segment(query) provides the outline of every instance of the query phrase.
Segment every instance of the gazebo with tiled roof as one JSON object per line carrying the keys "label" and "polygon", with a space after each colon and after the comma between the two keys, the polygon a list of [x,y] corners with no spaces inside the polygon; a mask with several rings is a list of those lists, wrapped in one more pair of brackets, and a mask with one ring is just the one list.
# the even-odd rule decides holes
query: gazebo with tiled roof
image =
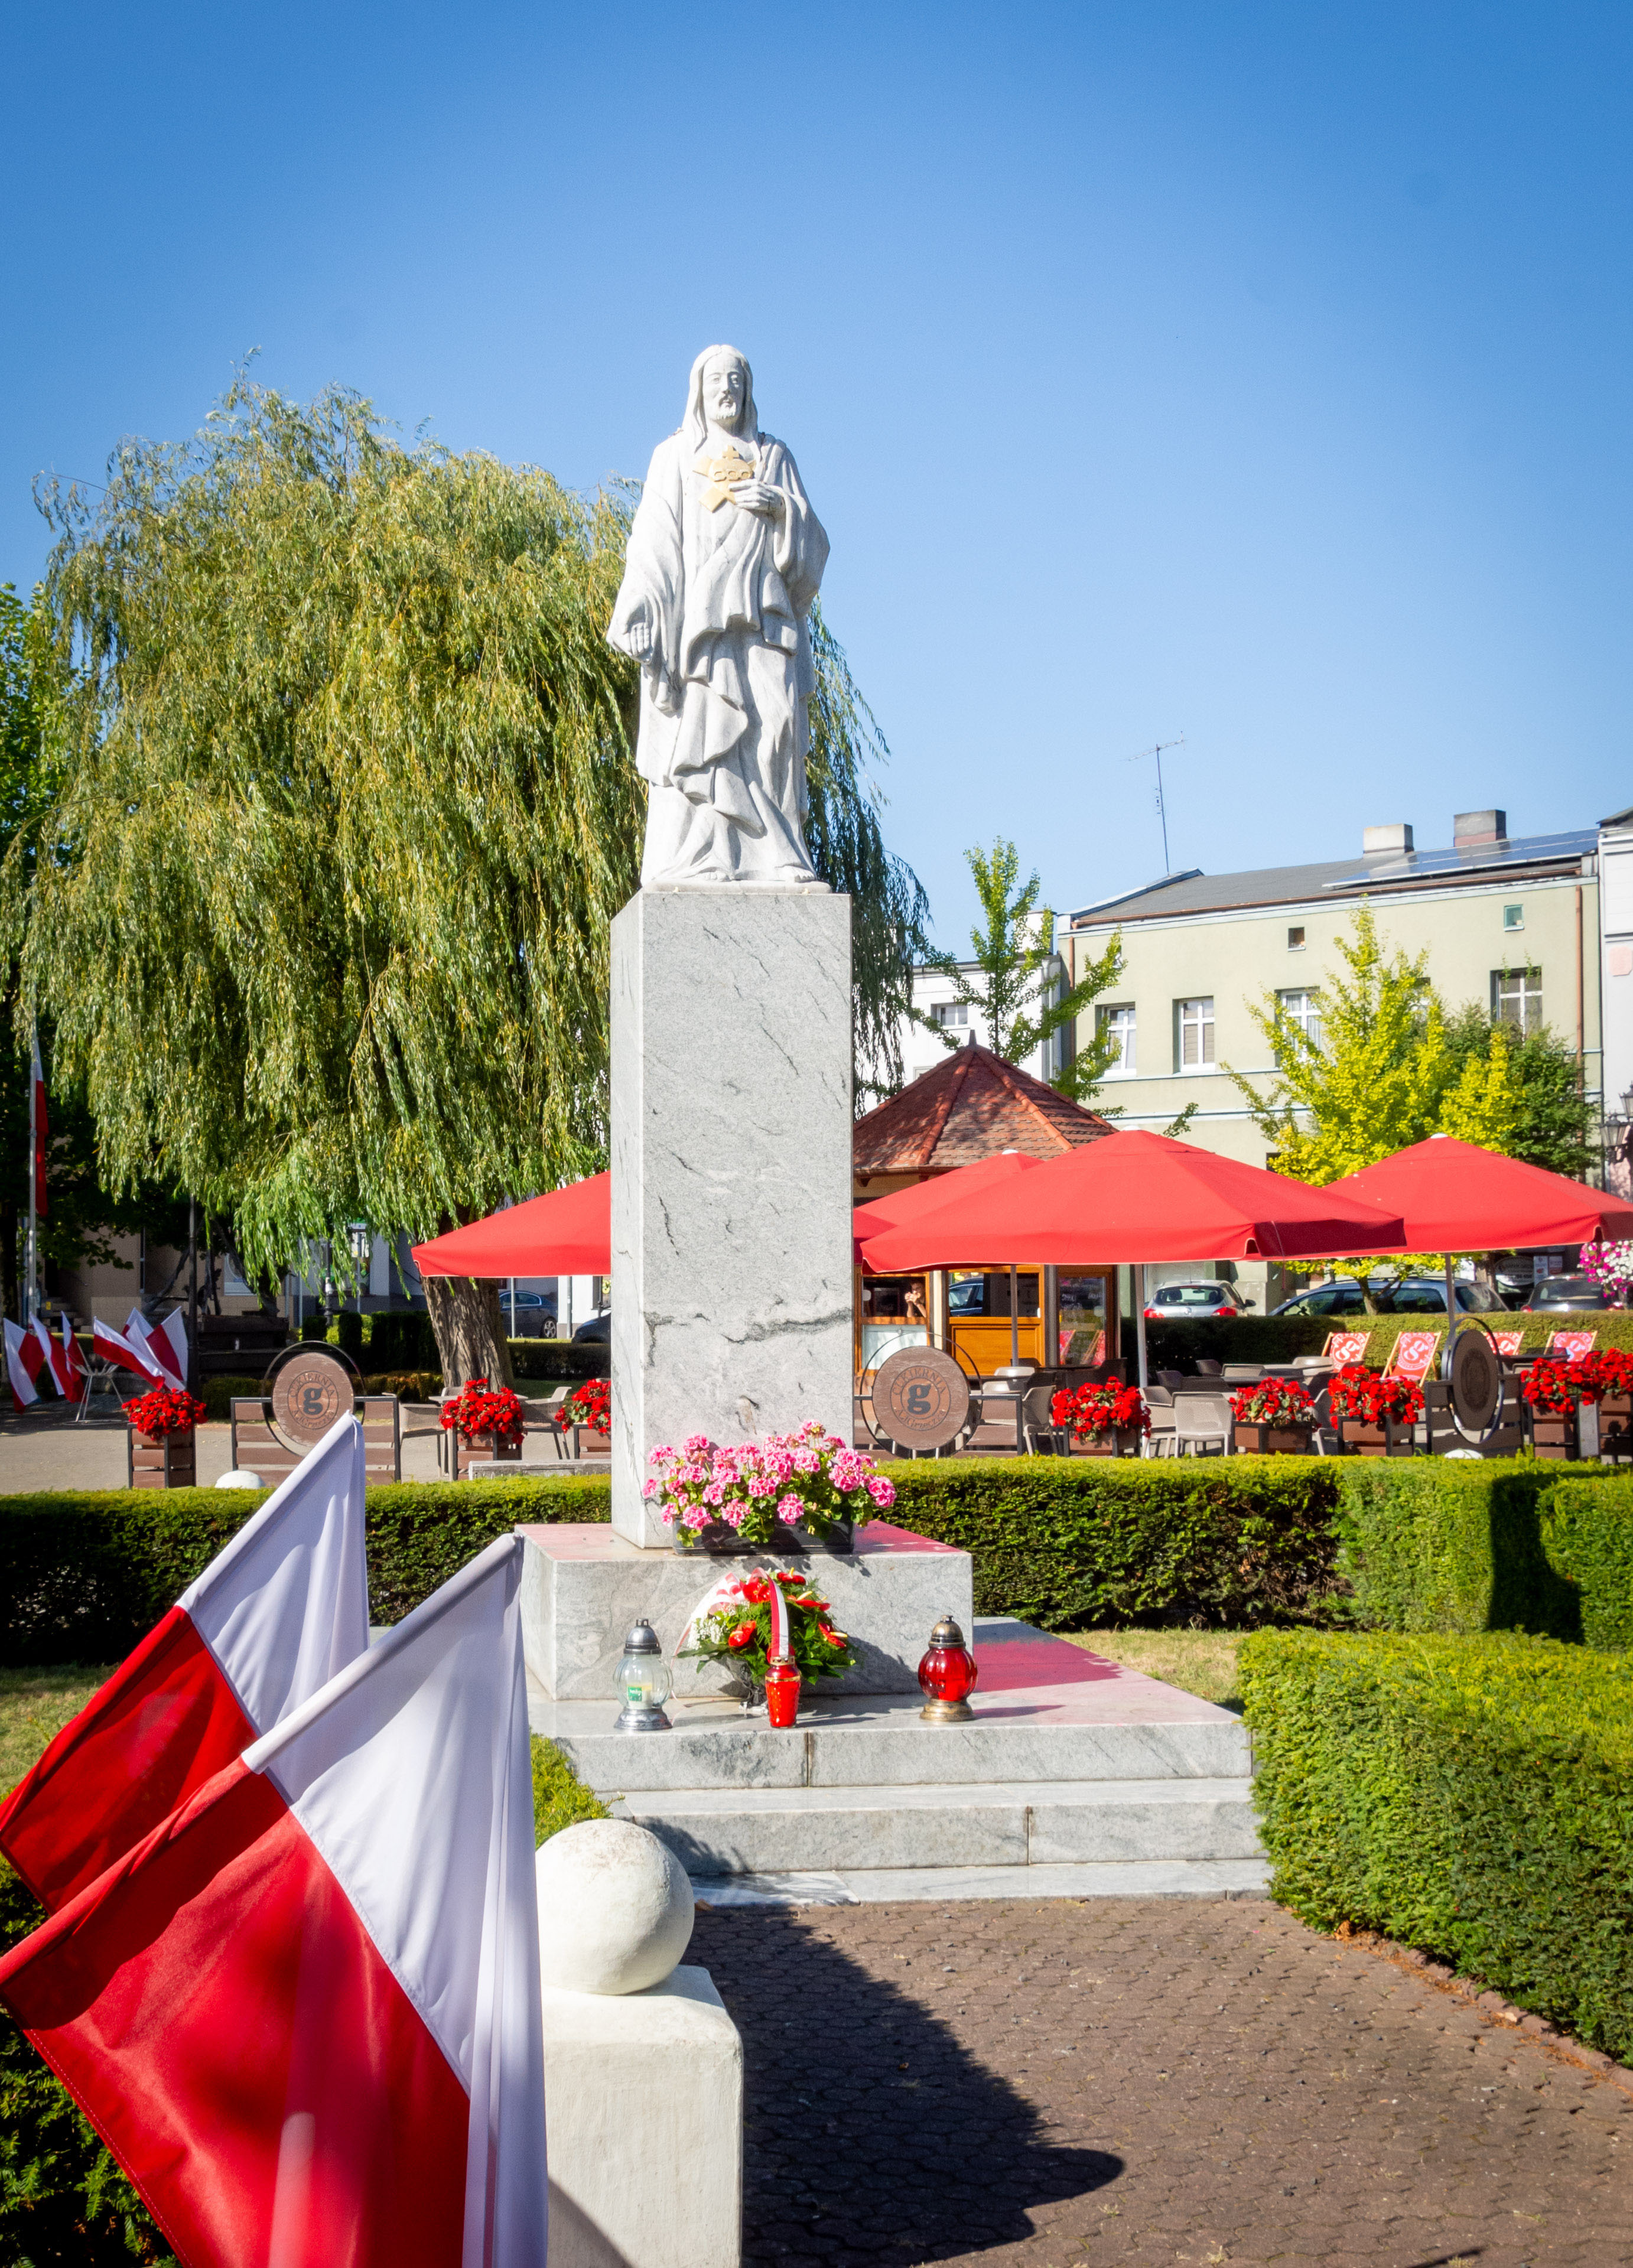
{"label": "gazebo with tiled roof", "polygon": [[1047,1160],[1113,1131],[1108,1122],[973,1041],[857,1121],[852,1132],[855,1195],[858,1203],[1009,1150]]}
{"label": "gazebo with tiled roof", "polygon": [[[1113,1131],[1110,1123],[972,1041],[856,1122],[853,1130],[854,1197],[862,1204],[1009,1150],[1047,1160]],[[859,1371],[908,1336],[926,1336],[954,1349],[984,1374],[1009,1358],[1008,1270],[995,1277],[980,1270],[922,1272],[916,1279],[857,1279],[857,1363]],[[1116,1270],[1078,1271],[1070,1280],[1078,1297],[1095,1302],[1080,1312],[1067,1307],[1065,1284],[1056,1270],[1028,1268],[1021,1275],[1021,1352],[1047,1366],[1065,1359],[1063,1341],[1071,1342],[1073,1361],[1096,1360],[1116,1349]],[[960,1316],[951,1305],[950,1281],[960,1274],[983,1278],[985,1306]],[[991,1262],[1004,1264],[1008,1256],[993,1253]]]}

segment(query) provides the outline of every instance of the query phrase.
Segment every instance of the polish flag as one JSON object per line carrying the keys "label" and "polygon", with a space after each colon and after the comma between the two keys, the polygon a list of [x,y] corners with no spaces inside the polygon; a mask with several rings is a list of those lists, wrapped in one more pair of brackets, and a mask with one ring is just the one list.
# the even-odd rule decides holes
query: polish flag
{"label": "polish flag", "polygon": [[98,1319],[93,1318],[92,1328],[93,1351],[101,1359],[117,1367],[132,1372],[150,1383],[162,1385],[167,1383],[155,1359],[124,1335]]}
{"label": "polish flag", "polygon": [[151,1329],[137,1308],[133,1308],[125,1328],[126,1340],[154,1366],[168,1385],[178,1390],[186,1388],[188,1363],[185,1316],[178,1307],[158,1331]]}
{"label": "polish flag", "polygon": [[529,1742],[519,1617],[521,1539],[502,1537],[276,1730],[231,1764],[0,1962],[0,1998],[77,2099],[139,2189],[178,2257],[192,2268],[544,2268],[548,2224],[542,2051]]}
{"label": "polish flag", "polygon": [[70,1393],[63,1376],[64,1361],[63,1353],[40,1318],[35,1315],[30,1325],[30,1335],[39,1351],[40,1370],[35,1373],[36,1381],[42,1372],[48,1374],[60,1394],[65,1396]]}
{"label": "polish flag", "polygon": [[273,1730],[368,1646],[367,1577],[364,1543],[364,1451],[361,1425],[349,1414],[336,1423],[55,1739],[0,1808],[0,1850],[47,1909],[54,1911],[121,1857],[251,1743]]}
{"label": "polish flag", "polygon": [[88,1392],[90,1373],[80,1349],[70,1319],[65,1314],[62,1322],[62,1353],[54,1359],[54,1366],[63,1384],[64,1394],[72,1398],[78,1394]]}
{"label": "polish flag", "polygon": [[18,1325],[5,1319],[4,1328],[7,1373],[16,1405],[21,1409],[39,1400],[36,1382],[44,1359],[32,1331],[26,1332]]}

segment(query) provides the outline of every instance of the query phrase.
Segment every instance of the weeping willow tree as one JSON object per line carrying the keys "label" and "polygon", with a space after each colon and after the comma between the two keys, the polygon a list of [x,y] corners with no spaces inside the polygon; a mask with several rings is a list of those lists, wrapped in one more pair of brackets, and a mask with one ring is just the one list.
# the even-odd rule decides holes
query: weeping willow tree
{"label": "weeping willow tree", "polygon": [[[48,799],[5,873],[25,1002],[54,1012],[56,1080],[85,1082],[109,1188],[165,1177],[231,1221],[246,1269],[268,1278],[326,1243],[344,1266],[350,1221],[416,1238],[598,1168],[607,1150],[609,920],[637,887],[645,792],[632,762],[636,669],[605,644],[633,501],[620,490],[584,499],[540,470],[393,440],[360,396],[334,388],[305,408],[240,379],[190,443],[121,445],[100,500],[48,490],[41,501],[59,532],[44,591],[63,684]],[[916,878],[884,849],[869,768],[885,751],[837,646],[818,624],[811,843],[820,873],[856,900],[856,1022],[861,1055],[895,1071],[895,1030],[926,907]],[[492,1288],[434,1286],[431,1312],[448,1376],[510,1372]]]}

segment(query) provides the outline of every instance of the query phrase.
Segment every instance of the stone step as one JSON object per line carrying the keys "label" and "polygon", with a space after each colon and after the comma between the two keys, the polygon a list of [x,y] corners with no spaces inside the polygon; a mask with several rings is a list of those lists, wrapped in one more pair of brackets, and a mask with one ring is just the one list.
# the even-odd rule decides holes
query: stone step
{"label": "stone step", "polygon": [[630,1736],[610,1730],[613,1711],[607,1703],[533,1704],[533,1729],[557,1742],[580,1778],[604,1798],[637,1787],[650,1791],[943,1786],[989,1783],[1235,1778],[1251,1771],[1250,1738],[1239,1719],[1217,1711],[1199,1721],[1094,1723],[1051,1721],[1042,1715],[980,1716],[971,1724],[928,1725],[912,1703],[895,1708],[818,1705],[791,1731],[773,1731],[762,1714],[674,1706],[673,1733]]}
{"label": "stone step", "polygon": [[1137,1862],[1175,1859],[1252,1859],[1262,1855],[1247,1778],[1054,1781],[627,1791],[612,1811],[644,1826],[670,1845],[692,1876],[931,1867],[1022,1868],[1062,1862]]}
{"label": "stone step", "polygon": [[693,1891],[700,1903],[712,1906],[830,1904],[1011,1898],[1179,1897],[1210,1899],[1261,1898],[1268,1895],[1271,1868],[1263,1859],[1041,1864],[1026,1868],[938,1867],[861,1869],[828,1874],[747,1874],[693,1878]]}

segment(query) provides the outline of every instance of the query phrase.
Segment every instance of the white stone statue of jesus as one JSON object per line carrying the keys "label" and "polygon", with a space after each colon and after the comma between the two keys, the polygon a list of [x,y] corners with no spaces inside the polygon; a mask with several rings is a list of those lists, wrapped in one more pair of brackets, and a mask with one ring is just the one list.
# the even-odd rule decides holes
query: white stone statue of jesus
{"label": "white stone statue of jesus", "polygon": [[682,426],[656,447],[630,534],[623,578],[607,637],[642,665],[637,767],[650,784],[642,887],[690,885],[816,886],[805,842],[808,703],[814,682],[807,621],[829,548],[785,445],[760,432],[748,361],[732,346],[714,346],[694,361]]}

